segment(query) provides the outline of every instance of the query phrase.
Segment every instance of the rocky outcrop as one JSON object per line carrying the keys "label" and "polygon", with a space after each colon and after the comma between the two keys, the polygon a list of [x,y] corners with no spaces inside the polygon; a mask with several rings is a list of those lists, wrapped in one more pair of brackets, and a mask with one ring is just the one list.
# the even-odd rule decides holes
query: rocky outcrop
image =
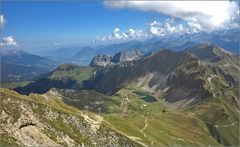
{"label": "rocky outcrop", "polygon": [[139,50],[135,50],[131,51],[122,51],[114,55],[114,56],[111,60],[111,62],[115,63],[119,63],[129,61],[136,60],[140,58],[141,56],[141,54]]}
{"label": "rocky outcrop", "polygon": [[123,67],[124,64],[122,63],[130,62],[128,61],[133,61],[138,59],[142,56],[141,55],[139,50],[134,50],[132,51],[123,51],[116,53],[113,57],[106,55],[100,54],[94,57],[91,62],[90,65],[90,66],[95,67],[105,67],[115,65],[122,64]]}
{"label": "rocky outcrop", "polygon": [[90,66],[95,67],[104,67],[111,64],[111,58],[113,58],[107,55],[100,54],[96,56],[92,59],[92,60],[90,64]]}

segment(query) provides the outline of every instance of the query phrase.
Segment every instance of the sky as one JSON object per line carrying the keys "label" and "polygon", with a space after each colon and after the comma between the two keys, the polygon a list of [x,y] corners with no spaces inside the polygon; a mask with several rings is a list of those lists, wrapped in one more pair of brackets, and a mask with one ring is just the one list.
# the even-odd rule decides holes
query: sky
{"label": "sky", "polygon": [[227,29],[236,27],[239,17],[239,10],[237,2],[222,1],[212,2],[207,1],[189,2],[183,1],[177,2],[172,1],[168,2],[160,1],[154,1],[150,2],[144,1],[69,1],[40,1],[36,2],[32,1],[11,1],[3,0],[1,3],[0,22],[1,32],[1,46],[8,47],[17,47],[28,51],[56,49],[60,47],[93,45],[98,43],[143,38],[155,36],[160,37],[175,33],[196,33],[200,31],[206,31],[210,32],[217,29]]}

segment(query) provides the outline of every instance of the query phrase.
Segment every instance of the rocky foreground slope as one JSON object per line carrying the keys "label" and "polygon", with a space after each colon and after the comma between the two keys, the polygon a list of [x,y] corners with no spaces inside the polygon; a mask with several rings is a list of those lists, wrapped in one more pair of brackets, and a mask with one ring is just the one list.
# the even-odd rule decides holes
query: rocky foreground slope
{"label": "rocky foreground slope", "polygon": [[1,95],[1,133],[1,146],[95,146],[93,145],[102,146],[141,146],[141,145],[124,136],[119,133],[112,127],[107,124],[102,117],[97,116],[89,112],[83,112],[66,105],[57,97],[49,97],[46,95],[39,95],[33,94],[29,96],[22,96],[13,91],[5,89],[0,89]]}

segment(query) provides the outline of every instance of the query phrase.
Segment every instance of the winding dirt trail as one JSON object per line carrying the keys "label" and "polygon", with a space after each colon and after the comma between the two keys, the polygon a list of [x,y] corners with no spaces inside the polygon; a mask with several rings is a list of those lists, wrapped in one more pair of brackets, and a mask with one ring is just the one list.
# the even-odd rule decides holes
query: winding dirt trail
{"label": "winding dirt trail", "polygon": [[145,123],[144,127],[139,131],[145,136],[143,137],[147,138],[151,143],[152,146],[154,142],[148,137],[147,136],[143,131],[147,128],[148,124],[148,120],[146,116],[144,123],[145,121]]}
{"label": "winding dirt trail", "polygon": [[148,125],[147,118],[145,118],[145,122],[144,120],[145,124],[144,127],[140,130],[142,134],[143,132],[146,128]]}

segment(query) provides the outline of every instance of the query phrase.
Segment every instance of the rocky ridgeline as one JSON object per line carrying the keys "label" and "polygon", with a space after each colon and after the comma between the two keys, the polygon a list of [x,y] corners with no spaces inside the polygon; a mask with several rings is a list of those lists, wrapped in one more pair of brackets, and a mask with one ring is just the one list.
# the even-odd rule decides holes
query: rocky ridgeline
{"label": "rocky ridgeline", "polygon": [[94,57],[91,62],[90,65],[93,67],[105,67],[113,65],[120,64],[130,61],[133,61],[139,59],[141,56],[141,54],[139,50],[134,50],[130,51],[122,51],[117,53],[113,56],[103,55],[105,54],[100,54]]}

